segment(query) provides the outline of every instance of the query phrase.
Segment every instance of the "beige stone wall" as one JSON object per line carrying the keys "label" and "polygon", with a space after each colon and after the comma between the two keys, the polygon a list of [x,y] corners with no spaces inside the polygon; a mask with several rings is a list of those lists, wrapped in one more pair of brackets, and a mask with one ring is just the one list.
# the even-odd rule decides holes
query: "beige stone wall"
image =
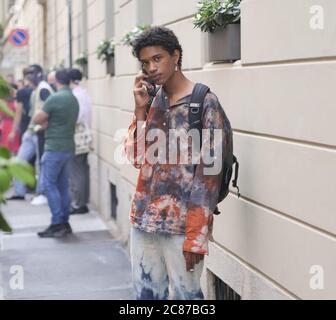
{"label": "beige stone wall", "polygon": [[62,64],[68,65],[68,13],[67,9],[66,0],[47,0],[46,5],[47,6],[46,11],[47,18],[46,25],[47,23],[46,32],[47,52],[48,52],[45,63],[46,67],[58,66]]}
{"label": "beige stone wall", "polygon": [[[335,162],[335,130],[331,119],[335,117],[333,84],[335,77],[335,45],[332,40],[335,33],[335,24],[329,16],[336,8],[335,4],[328,1],[278,1],[250,0],[243,3],[242,38],[242,65],[223,71],[212,71],[221,73],[221,83],[213,84],[229,114],[235,130],[236,151],[241,162],[241,175],[240,182],[243,199],[238,201],[233,195],[222,206],[224,214],[217,219],[215,225],[215,238],[217,243],[266,275],[273,281],[301,299],[335,298],[336,277],[333,271],[336,265],[335,235],[336,231],[335,204],[332,199],[335,189],[333,181],[336,177]],[[310,289],[311,268],[316,265],[323,267],[325,278],[325,290],[314,290]],[[324,30],[313,30],[310,26],[312,16],[310,12],[311,7],[318,4],[323,7],[325,14]],[[284,8],[290,5],[292,9],[289,16]],[[205,76],[212,82],[216,77]]]}
{"label": "beige stone wall", "polygon": [[45,55],[44,48],[44,27],[43,10],[42,6],[33,0],[34,1],[26,1],[24,7],[22,14],[20,17],[21,21],[21,24],[29,27],[30,42],[29,49],[29,63],[39,63],[44,60]]}
{"label": "beige stone wall", "polygon": [[[173,29],[178,35],[185,50],[184,67],[186,73],[192,80],[206,82],[219,97],[232,123],[235,133],[235,151],[240,161],[240,186],[243,197],[239,200],[232,194],[221,206],[223,214],[216,219],[214,233],[215,243],[211,245],[211,253],[207,260],[209,270],[219,276],[245,299],[286,298],[335,298],[336,281],[334,272],[336,261],[336,231],[335,204],[332,200],[335,189],[335,131],[333,126],[335,93],[332,89],[335,78],[335,47],[332,40],[335,30],[335,24],[329,16],[335,9],[333,4],[327,1],[302,1],[295,4],[282,1],[245,0],[243,5],[242,40],[242,61],[234,64],[208,65],[205,47],[206,35],[193,28],[191,18],[195,10],[196,1],[168,1],[153,0],[153,23],[165,25]],[[132,93],[132,83],[139,66],[126,47],[119,47],[116,54],[117,66],[117,77],[110,79],[104,75],[104,70],[99,66],[92,71],[89,86],[95,102],[95,121],[96,153],[94,157],[96,181],[99,191],[95,202],[103,207],[104,216],[108,218],[109,206],[106,201],[109,196],[108,179],[118,185],[119,192],[118,225],[123,235],[127,236],[127,217],[130,199],[138,172],[129,167],[119,166],[114,162],[113,155],[115,144],[112,137],[118,127],[126,127],[131,118],[133,108]],[[117,40],[137,23],[137,1],[116,1],[116,36]],[[311,15],[310,8],[319,3],[325,10],[325,29],[316,31],[310,28]],[[324,271],[324,290],[313,290],[310,286],[315,266],[321,266]],[[293,9],[290,14],[283,8],[290,5]],[[97,25],[95,34],[104,34]]]}
{"label": "beige stone wall", "polygon": [[5,1],[2,1],[0,4],[0,23],[4,24],[7,11],[6,9],[6,5]]}
{"label": "beige stone wall", "polygon": [[[121,239],[127,243],[129,228],[128,215],[138,173],[133,167],[116,163],[113,154],[119,143],[113,138],[118,129],[128,127],[133,113],[132,85],[139,66],[128,47],[119,46],[116,51],[116,77],[106,75],[105,65],[97,60],[95,52],[100,41],[113,34],[117,41],[137,24],[146,22],[168,26],[176,32],[184,48],[184,68],[186,75],[193,80],[208,84],[218,96],[234,128],[235,151],[240,161],[240,185],[242,197],[239,201],[233,193],[221,206],[223,214],[215,219],[214,233],[215,243],[210,245],[210,255],[206,258],[207,271],[204,278],[208,297],[213,297],[212,280],[215,273],[245,299],[290,298],[315,299],[336,298],[336,205],[334,201],[336,173],[336,137],[333,121],[335,117],[336,47],[334,39],[336,26],[332,14],[336,8],[335,2],[323,0],[244,0],[242,6],[242,60],[233,64],[209,64],[206,51],[207,35],[193,28],[192,17],[196,9],[197,0],[152,0],[114,0],[114,7],[106,6],[106,0],[74,0],[73,25],[73,43],[74,57],[87,47],[89,55],[89,79],[86,84],[94,102],[93,128],[95,149],[90,158],[91,166],[91,202],[101,213],[112,229],[117,230]],[[66,58],[66,0],[48,0],[47,23],[47,62],[51,66]],[[315,30],[310,27],[313,5],[320,5],[324,10],[324,30]],[[322,266],[324,273],[324,290],[313,290],[310,286],[314,273],[314,266]],[[118,207],[116,221],[111,219],[110,183],[117,186]],[[30,53],[37,59],[41,57],[39,40],[37,35]],[[87,24],[83,23],[83,8],[87,10]],[[30,17],[34,11],[36,22],[40,14],[31,9]]]}

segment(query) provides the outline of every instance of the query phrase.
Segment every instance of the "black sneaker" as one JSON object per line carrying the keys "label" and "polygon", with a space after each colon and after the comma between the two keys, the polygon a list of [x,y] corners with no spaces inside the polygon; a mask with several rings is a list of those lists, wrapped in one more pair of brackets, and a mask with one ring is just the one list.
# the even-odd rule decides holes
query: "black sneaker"
{"label": "black sneaker", "polygon": [[21,196],[13,195],[5,198],[7,199],[5,200],[10,201],[21,201],[25,200],[25,197]]}
{"label": "black sneaker", "polygon": [[71,228],[70,225],[67,228],[66,224],[59,224],[57,225],[52,225],[48,227],[45,231],[38,233],[38,236],[41,238],[62,238],[66,236],[70,233],[69,227]]}
{"label": "black sneaker", "polygon": [[70,214],[71,215],[87,214],[89,213],[89,208],[86,206],[78,208],[72,208]]}
{"label": "black sneaker", "polygon": [[65,223],[64,226],[66,227],[68,234],[72,234],[73,232],[70,224],[69,223]]}

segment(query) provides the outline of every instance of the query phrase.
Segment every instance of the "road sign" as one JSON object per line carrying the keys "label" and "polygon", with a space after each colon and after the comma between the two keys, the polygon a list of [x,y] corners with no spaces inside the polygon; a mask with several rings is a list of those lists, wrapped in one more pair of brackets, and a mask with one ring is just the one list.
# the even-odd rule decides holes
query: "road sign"
{"label": "road sign", "polygon": [[15,29],[13,30],[12,30],[8,38],[9,42],[15,47],[22,47],[27,45],[29,40],[29,35],[27,30],[23,29]]}

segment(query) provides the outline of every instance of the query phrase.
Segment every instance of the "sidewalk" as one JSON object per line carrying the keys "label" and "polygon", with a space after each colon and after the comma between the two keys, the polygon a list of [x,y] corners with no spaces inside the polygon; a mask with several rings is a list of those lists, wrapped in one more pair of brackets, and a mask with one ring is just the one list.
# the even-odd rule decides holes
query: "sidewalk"
{"label": "sidewalk", "polygon": [[[131,280],[131,269],[129,257],[119,242],[114,240],[99,217],[97,213],[81,216],[72,216],[70,221],[74,234],[63,240],[51,239],[39,239],[36,234],[50,224],[50,214],[48,206],[38,207],[32,207],[29,202],[11,202],[2,208],[4,213],[14,230],[14,235],[4,235],[0,244],[0,290],[3,286],[3,299],[56,300],[96,300],[116,300],[133,299],[133,292]],[[23,270],[23,282],[23,288],[13,290],[13,283],[20,287],[20,282],[16,281],[19,274],[17,270]]]}

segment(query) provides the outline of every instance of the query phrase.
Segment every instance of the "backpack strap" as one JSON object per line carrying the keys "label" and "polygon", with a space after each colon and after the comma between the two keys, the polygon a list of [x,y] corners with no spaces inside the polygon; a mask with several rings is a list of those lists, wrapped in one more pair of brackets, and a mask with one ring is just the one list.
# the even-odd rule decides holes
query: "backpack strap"
{"label": "backpack strap", "polygon": [[202,133],[203,125],[202,121],[203,109],[204,101],[207,94],[210,90],[208,86],[198,83],[197,83],[194,88],[191,97],[189,107],[189,118],[190,130],[195,128],[199,131],[200,137],[201,138],[200,143],[200,147],[202,144]]}

